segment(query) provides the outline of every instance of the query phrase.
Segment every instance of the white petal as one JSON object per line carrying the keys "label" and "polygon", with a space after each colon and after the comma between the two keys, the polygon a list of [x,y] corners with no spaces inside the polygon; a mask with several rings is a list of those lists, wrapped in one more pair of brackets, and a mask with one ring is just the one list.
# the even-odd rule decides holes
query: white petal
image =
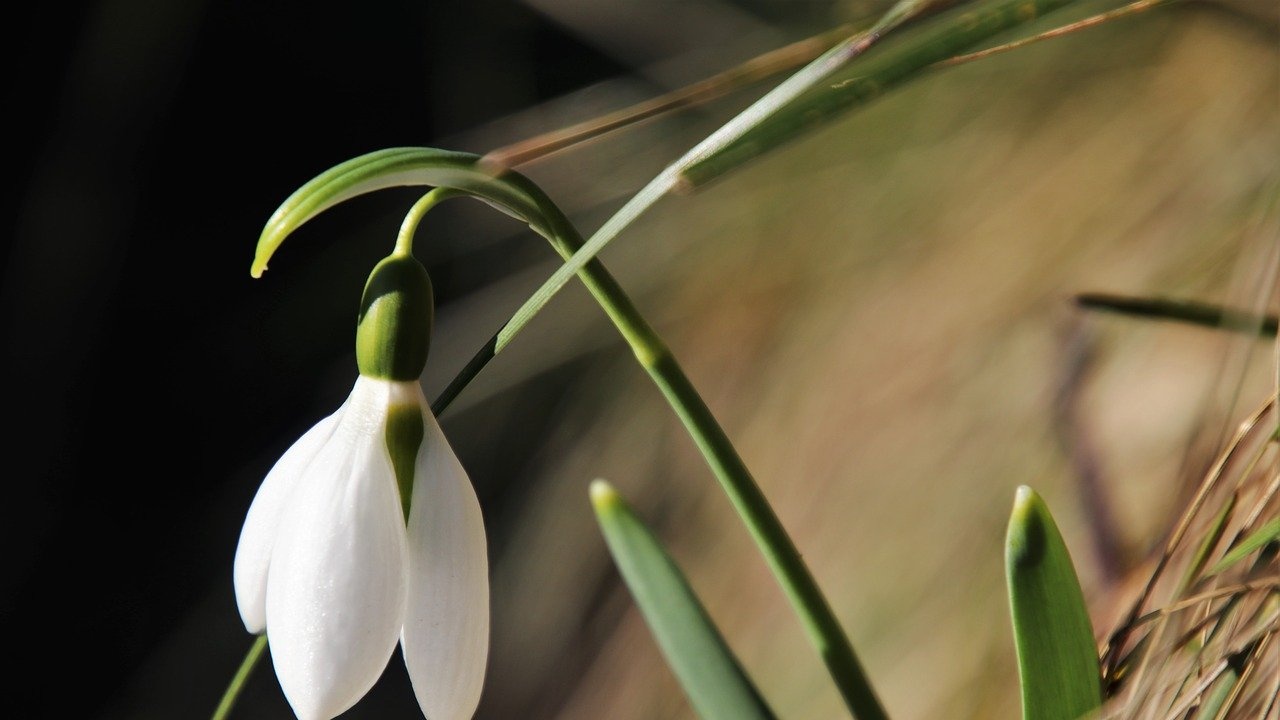
{"label": "white petal", "polygon": [[473,487],[429,409],[424,414],[425,431],[423,445],[417,460],[409,523],[410,586],[402,644],[408,671],[420,706],[428,720],[465,720],[473,716],[480,698],[487,659],[489,628],[489,597],[486,541],[481,512]]}
{"label": "white petal", "polygon": [[377,680],[394,650],[404,616],[407,572],[406,532],[398,492],[385,443],[385,423],[388,383],[360,378],[332,436],[303,475],[284,512],[268,575],[266,610],[269,643],[276,672],[285,696],[301,720],[327,720],[352,707]]}
{"label": "white petal", "polygon": [[331,436],[343,409],[322,420],[310,429],[285,452],[264,478],[248,511],[236,551],[233,569],[233,580],[238,608],[246,628],[252,633],[261,633],[265,628],[265,602],[268,567],[280,523],[281,514],[287,498],[305,469]]}

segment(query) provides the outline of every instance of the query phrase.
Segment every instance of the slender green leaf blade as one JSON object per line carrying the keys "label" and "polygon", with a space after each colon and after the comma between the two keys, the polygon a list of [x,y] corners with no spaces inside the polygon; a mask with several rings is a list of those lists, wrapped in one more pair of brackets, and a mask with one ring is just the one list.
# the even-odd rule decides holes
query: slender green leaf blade
{"label": "slender green leaf blade", "polygon": [[880,44],[878,54],[870,53],[848,64],[848,70],[838,73],[755,125],[733,141],[701,157],[681,171],[682,187],[691,188],[700,186],[789,141],[825,125],[848,111],[877,99],[892,89],[918,77],[933,65],[971,48],[1003,31],[1025,24],[1069,4],[1075,0],[987,0],[961,7],[940,16],[913,32],[898,36],[898,42]]}
{"label": "slender green leaf blade", "polygon": [[1225,713],[1231,709],[1228,700],[1235,696],[1240,679],[1240,671],[1230,663],[1226,669],[1207,695],[1197,715],[1208,720],[1225,720]]}
{"label": "slender green leaf blade", "polygon": [[1215,574],[1220,573],[1270,542],[1280,539],[1280,516],[1265,524],[1234,547],[1217,563],[1210,569],[1209,574]]}
{"label": "slender green leaf blade", "polygon": [[1201,572],[1207,564],[1211,553],[1218,544],[1225,533],[1228,523],[1233,515],[1238,496],[1233,493],[1207,529],[1182,579],[1179,587],[1183,589],[1191,586],[1199,577]]}
{"label": "slender green leaf blade", "polygon": [[773,714],[734,656],[679,569],[657,539],[608,483],[598,480],[591,485],[591,499],[605,539],[622,575],[671,668],[679,680],[697,713],[708,720],[742,720],[774,718]]}
{"label": "slender green leaf blade", "polygon": [[1074,300],[1082,308],[1141,318],[1181,322],[1206,327],[1244,332],[1257,335],[1275,336],[1280,319],[1271,314],[1259,316],[1248,312],[1197,301],[1149,297],[1134,297],[1104,293],[1080,293]]}
{"label": "slender green leaf blade", "polygon": [[1066,546],[1046,505],[1030,487],[1023,486],[1018,489],[1006,539],[1006,570],[1015,642],[1019,662],[1024,720],[1074,720],[1096,711],[1101,705],[1100,671],[1092,627],[1077,576]]}
{"label": "slender green leaf blade", "polygon": [[251,271],[254,277],[261,276],[273,254],[293,231],[328,208],[360,195],[387,188],[403,186],[429,186],[453,188],[478,197],[504,212],[528,223],[536,232],[560,242],[567,223],[542,192],[520,174],[509,171],[495,172],[476,155],[424,147],[401,147],[375,151],[341,163],[315,177],[296,191],[274,212],[261,233]]}

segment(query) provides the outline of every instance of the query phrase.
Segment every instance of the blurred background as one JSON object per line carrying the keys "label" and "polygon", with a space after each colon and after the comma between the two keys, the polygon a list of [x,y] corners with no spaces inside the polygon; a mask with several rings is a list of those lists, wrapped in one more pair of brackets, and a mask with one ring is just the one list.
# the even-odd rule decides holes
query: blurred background
{"label": "blurred background", "polygon": [[[739,448],[837,608],[889,710],[899,718],[1016,716],[1016,673],[1003,591],[1002,536],[1015,485],[1031,483],[1048,499],[1078,560],[1099,629],[1111,622],[1127,577],[1169,525],[1182,491],[1231,419],[1261,402],[1271,382],[1266,345],[1202,329],[1082,315],[1068,299],[1083,290],[1193,298],[1266,309],[1275,267],[1263,263],[1278,234],[1265,202],[1280,174],[1280,43],[1273,5],[1186,3],[931,75],[693,195],[666,199],[602,256],[669,343]],[[231,595],[231,561],[243,516],[264,473],[297,436],[341,403],[356,376],[351,333],[361,286],[418,192],[394,190],[345,203],[299,231],[257,282],[247,272],[261,224],[293,189],[336,162],[385,146],[426,145],[483,152],[675,89],[791,41],[882,10],[886,3],[761,0],[392,2],[329,7],[287,0],[243,4],[109,0],[70,5],[32,4],[13,28],[19,55],[6,95],[16,183],[2,200],[11,225],[2,285],[9,410],[1,612],[25,696],[57,717],[207,717],[249,645]],[[692,714],[619,580],[589,511],[587,483],[608,477],[663,537],[773,707],[785,718],[840,717],[840,701],[767,570],[678,422],[581,287],[569,286],[441,418],[483,501],[492,557],[493,640],[481,718],[686,718]],[[425,386],[432,397],[556,265],[541,239],[478,204],[451,203],[428,216],[417,243],[437,286],[438,321]],[[523,166],[588,234],[651,176],[769,87],[763,84]],[[394,657],[381,683],[344,718],[417,717],[402,662]],[[269,665],[249,683],[235,718],[289,717]],[[1092,2],[1038,23],[1048,27],[1113,6]],[[1081,473],[1098,480],[1101,502],[1081,493]],[[1093,541],[1112,531],[1109,556]]]}

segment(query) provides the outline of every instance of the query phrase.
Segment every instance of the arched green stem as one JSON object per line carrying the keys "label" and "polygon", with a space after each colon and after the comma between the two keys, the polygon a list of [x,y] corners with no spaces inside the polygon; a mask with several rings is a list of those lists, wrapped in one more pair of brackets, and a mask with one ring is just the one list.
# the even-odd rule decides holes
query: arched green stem
{"label": "arched green stem", "polygon": [[438,187],[423,195],[409,210],[401,225],[394,250],[395,254],[406,255],[411,255],[415,235],[419,225],[427,212],[444,200],[465,194],[455,189],[446,187]]}
{"label": "arched green stem", "polygon": [[[846,704],[859,720],[877,720],[887,717],[831,607],[798,550],[734,447],[668,348],[597,258],[584,263],[577,275],[599,303],[691,435],[794,608],[809,639],[817,648]],[[253,272],[258,276],[275,250],[292,231],[328,207],[361,194],[392,186],[423,185],[451,188],[474,196],[528,223],[531,228],[548,239],[561,258],[569,258],[585,244],[582,237],[564,215],[536,185],[517,173],[494,174],[477,156],[425,148],[398,148],[372,153],[336,166],[308,183],[292,195],[271,218],[260,239]],[[454,395],[510,339],[494,337],[464,369],[462,374],[451,386]],[[446,402],[432,405],[438,413],[452,396],[446,391]]]}

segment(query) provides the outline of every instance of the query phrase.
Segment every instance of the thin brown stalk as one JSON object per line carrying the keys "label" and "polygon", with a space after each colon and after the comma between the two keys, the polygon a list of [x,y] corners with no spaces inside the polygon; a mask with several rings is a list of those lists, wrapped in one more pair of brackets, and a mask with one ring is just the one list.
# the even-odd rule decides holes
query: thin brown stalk
{"label": "thin brown stalk", "polygon": [[1008,43],[978,51],[956,56],[936,63],[934,67],[950,67],[981,59],[1013,50],[1038,42],[1063,36],[1121,18],[1147,11],[1165,5],[1171,4],[1174,0],[1136,0],[1138,1],[1117,9],[1089,17],[1082,20]]}
{"label": "thin brown stalk", "polygon": [[1134,623],[1135,627],[1145,624],[1162,617],[1167,617],[1194,607],[1199,604],[1234,595],[1259,590],[1280,590],[1280,577],[1272,580],[1247,582],[1216,588],[1210,591],[1191,596],[1166,607],[1154,610],[1139,617]]}
{"label": "thin brown stalk", "polygon": [[1272,480],[1250,513],[1237,536],[1233,541],[1233,545],[1253,530],[1255,525],[1260,519],[1262,514],[1280,489],[1280,472]]}
{"label": "thin brown stalk", "polygon": [[483,161],[497,169],[511,169],[548,156],[572,146],[598,138],[616,130],[635,125],[663,114],[700,105],[808,63],[856,31],[852,25],[847,24],[760,55],[738,66],[703,80],[628,107],[560,129],[552,131],[493,150],[485,155]]}
{"label": "thin brown stalk", "polygon": [[1276,399],[1271,398],[1240,426],[1228,448],[1221,453],[1197,491],[1190,505],[1180,518],[1142,592],[1133,605],[1128,617],[1108,642],[1104,656],[1104,665],[1110,666],[1130,632],[1133,624],[1148,601],[1165,568],[1182,542],[1194,518],[1221,476],[1228,463],[1242,446],[1243,442],[1272,407]]}

